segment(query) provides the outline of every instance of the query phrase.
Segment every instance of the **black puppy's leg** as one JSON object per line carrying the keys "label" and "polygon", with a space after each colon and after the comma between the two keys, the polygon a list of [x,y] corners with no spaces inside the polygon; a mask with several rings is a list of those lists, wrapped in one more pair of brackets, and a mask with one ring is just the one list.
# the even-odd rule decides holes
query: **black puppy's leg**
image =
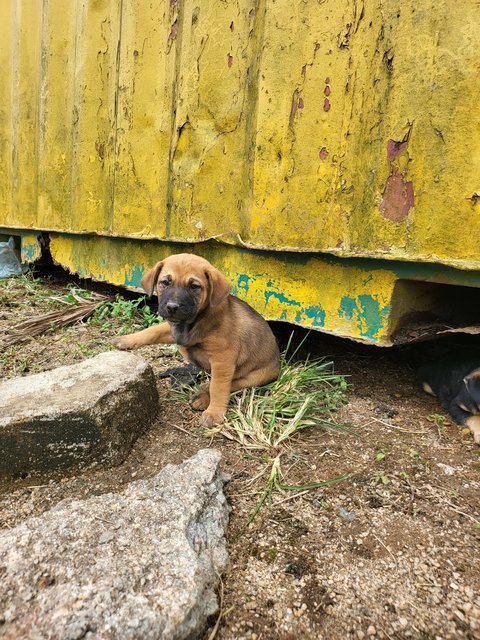
{"label": "black puppy's leg", "polygon": [[472,415],[472,414],[466,411],[459,406],[458,399],[456,398],[452,400],[448,406],[448,410],[450,414],[456,423],[461,426],[465,425],[466,419]]}
{"label": "black puppy's leg", "polygon": [[448,408],[450,414],[458,425],[469,427],[473,435],[474,441],[478,444],[480,444],[480,416],[468,412],[461,408],[458,403],[458,398],[455,398],[450,404]]}
{"label": "black puppy's leg", "polygon": [[465,420],[465,425],[469,428],[472,433],[475,442],[480,445],[480,415],[472,415]]}

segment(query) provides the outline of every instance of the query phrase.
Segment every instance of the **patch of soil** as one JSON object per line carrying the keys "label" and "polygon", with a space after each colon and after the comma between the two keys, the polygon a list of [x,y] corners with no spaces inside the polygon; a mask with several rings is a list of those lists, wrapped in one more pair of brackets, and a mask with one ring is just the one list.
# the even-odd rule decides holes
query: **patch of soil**
{"label": "patch of soil", "polygon": [[[43,483],[18,483],[0,496],[0,527],[11,527],[29,516],[39,514],[66,498],[79,498],[123,489],[131,480],[153,476],[167,463],[178,463],[206,445],[222,450],[224,471],[232,475],[226,489],[231,508],[228,545],[230,557],[224,583],[223,617],[216,637],[220,640],[268,640],[368,638],[469,639],[480,638],[480,528],[480,450],[469,434],[452,424],[437,402],[418,389],[411,363],[425,356],[425,344],[402,351],[371,348],[314,334],[304,344],[300,352],[333,357],[336,372],[349,375],[349,401],[336,418],[357,434],[320,430],[305,431],[293,439],[281,460],[287,484],[299,485],[350,474],[347,480],[317,490],[273,493],[272,505],[263,507],[250,525],[246,524],[264,490],[270,468],[267,454],[247,452],[237,444],[218,437],[211,441],[197,431],[197,416],[184,401],[173,394],[168,380],[158,378],[160,405],[159,420],[137,442],[127,460],[116,468],[56,479]],[[84,323],[15,347],[14,353],[0,359],[3,376],[26,374],[73,362],[108,348],[117,330]],[[5,281],[0,282],[1,311],[0,331],[31,313],[28,295],[19,287],[6,291]],[[149,346],[139,351],[158,373],[181,362],[171,349]],[[37,301],[44,287],[58,294],[65,290],[65,282],[53,279],[42,284],[35,295]],[[286,327],[276,327],[281,342],[285,340]],[[12,366],[12,359],[28,366]]]}

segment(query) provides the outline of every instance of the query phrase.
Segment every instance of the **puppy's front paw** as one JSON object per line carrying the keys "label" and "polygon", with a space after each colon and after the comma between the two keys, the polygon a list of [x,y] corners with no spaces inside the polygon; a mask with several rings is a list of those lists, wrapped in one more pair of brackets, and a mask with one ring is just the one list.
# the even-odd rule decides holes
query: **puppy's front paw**
{"label": "puppy's front paw", "polygon": [[195,410],[199,410],[203,411],[203,410],[207,409],[210,403],[210,397],[208,391],[199,391],[192,396],[189,401],[191,407]]}
{"label": "puppy's front paw", "polygon": [[112,343],[117,349],[122,350],[127,350],[136,349],[137,345],[136,341],[133,335],[128,335],[119,337],[113,339]]}
{"label": "puppy's front paw", "polygon": [[224,413],[220,413],[212,412],[207,409],[202,414],[200,418],[200,425],[203,427],[209,428],[220,424],[224,421],[225,415]]}

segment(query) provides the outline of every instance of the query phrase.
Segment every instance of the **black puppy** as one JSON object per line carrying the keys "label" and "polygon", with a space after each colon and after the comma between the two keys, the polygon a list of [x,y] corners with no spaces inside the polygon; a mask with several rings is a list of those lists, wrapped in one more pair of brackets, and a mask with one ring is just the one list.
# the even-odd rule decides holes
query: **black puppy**
{"label": "black puppy", "polygon": [[476,443],[480,444],[480,355],[461,354],[450,355],[438,361],[422,366],[418,372],[418,378],[424,390],[428,393],[437,397],[450,414],[457,424],[467,426],[472,432]]}

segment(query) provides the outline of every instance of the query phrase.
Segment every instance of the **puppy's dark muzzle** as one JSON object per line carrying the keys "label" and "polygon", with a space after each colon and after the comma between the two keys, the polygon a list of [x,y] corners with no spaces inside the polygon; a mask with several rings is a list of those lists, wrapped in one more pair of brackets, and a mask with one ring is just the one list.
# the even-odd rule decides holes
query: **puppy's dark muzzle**
{"label": "puppy's dark muzzle", "polygon": [[182,323],[187,322],[192,322],[195,318],[197,314],[197,308],[193,300],[190,300],[188,296],[181,295],[169,296],[159,300],[159,315],[168,321]]}
{"label": "puppy's dark muzzle", "polygon": [[179,304],[178,304],[174,302],[168,302],[166,305],[166,312],[170,315],[175,315],[179,308]]}
{"label": "puppy's dark muzzle", "polygon": [[165,320],[176,321],[184,321],[188,319],[188,314],[186,314],[184,309],[183,309],[176,303],[169,303],[159,308],[159,315],[163,317]]}

